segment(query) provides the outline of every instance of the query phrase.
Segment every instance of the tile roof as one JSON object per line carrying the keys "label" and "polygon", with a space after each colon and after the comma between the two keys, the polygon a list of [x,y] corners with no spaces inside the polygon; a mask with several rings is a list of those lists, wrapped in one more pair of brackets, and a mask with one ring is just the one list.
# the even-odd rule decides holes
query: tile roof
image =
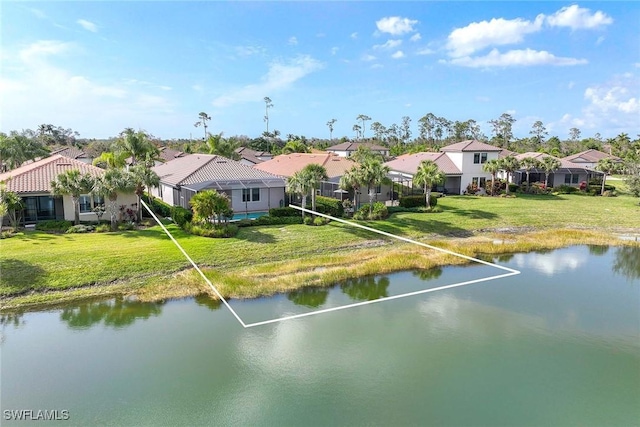
{"label": "tile roof", "polygon": [[504,149],[494,146],[475,140],[467,140],[461,142],[445,146],[441,148],[441,151],[446,152],[475,152],[479,151],[488,152],[500,152]]}
{"label": "tile roof", "polygon": [[83,158],[88,158],[89,156],[83,151],[75,147],[63,147],[52,151],[51,154],[52,155],[58,154],[66,157],[74,159]]}
{"label": "tile roof", "polygon": [[363,146],[368,148],[373,151],[389,151],[389,148],[382,146],[370,143],[345,142],[340,144],[329,147],[325,150],[330,151],[357,151],[358,147]]}
{"label": "tile roof", "polygon": [[56,179],[59,174],[71,170],[77,169],[83,174],[87,173],[93,176],[100,176],[104,174],[104,170],[81,161],[66,157],[59,154],[56,154],[49,157],[22,166],[11,171],[0,174],[0,181],[6,181],[7,189],[19,193],[38,193],[51,191],[51,182]]}
{"label": "tile roof", "polygon": [[272,154],[268,152],[261,152],[250,149],[246,147],[240,147],[235,150],[236,154],[237,152],[241,157],[241,158],[250,162],[256,164],[263,162],[265,157],[272,158]]}
{"label": "tile roof", "polygon": [[437,164],[439,169],[447,175],[460,175],[462,173],[445,153],[427,152],[419,152],[421,153],[408,154],[402,155],[393,160],[385,163],[392,171],[396,171],[412,175],[416,173],[418,167],[423,160],[429,160],[433,161]]}
{"label": "tile roof", "polygon": [[204,154],[188,154],[152,168],[159,176],[163,183],[173,185],[183,185],[201,188],[205,188],[201,184],[217,181],[240,181],[263,180],[274,180],[275,184],[281,183],[284,187],[284,182],[280,178],[269,173],[254,169],[250,166],[242,164],[238,162],[221,156]]}
{"label": "tile roof", "polygon": [[[561,165],[561,169],[574,169],[594,171],[590,168],[587,168],[583,165],[575,163],[570,161],[565,158],[561,159],[545,153],[535,152],[527,152],[525,153],[521,153],[514,156],[516,159],[520,161],[525,158],[534,158],[540,161],[547,157],[555,158],[560,161]],[[534,169],[532,170],[536,171],[539,169]]]}
{"label": "tile roof", "polygon": [[166,147],[160,147],[159,150],[159,157],[161,161],[166,162],[174,159],[179,157],[183,157],[186,153]]}
{"label": "tile roof", "polygon": [[291,153],[293,154],[279,155],[272,159],[253,166],[253,168],[284,177],[289,177],[309,164],[318,164],[324,166],[330,179],[344,175],[345,172],[357,164],[346,158],[337,156],[331,153]]}
{"label": "tile roof", "polygon": [[610,158],[615,161],[620,161],[622,160],[618,157],[593,149],[590,149],[585,151],[572,155],[564,157],[564,159],[575,163],[597,163],[600,159]]}
{"label": "tile roof", "polygon": [[498,157],[500,159],[510,156],[514,156],[518,153],[514,152],[513,152],[507,149],[503,149],[499,152]]}

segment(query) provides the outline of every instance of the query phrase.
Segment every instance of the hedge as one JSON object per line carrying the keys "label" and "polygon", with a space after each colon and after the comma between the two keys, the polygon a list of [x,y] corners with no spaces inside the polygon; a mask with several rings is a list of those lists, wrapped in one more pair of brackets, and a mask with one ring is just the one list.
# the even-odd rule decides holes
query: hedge
{"label": "hedge", "polygon": [[182,228],[184,227],[186,223],[191,222],[193,215],[191,211],[180,206],[171,207],[170,215],[173,220],[176,224]]}
{"label": "hedge", "polygon": [[303,220],[301,214],[300,215],[284,217],[280,217],[262,216],[258,218],[253,220],[249,219],[245,219],[238,221],[234,223],[239,227],[244,227],[266,225],[279,225],[298,224],[302,224]]}
{"label": "hedge", "polygon": [[[340,200],[328,197],[320,196],[316,196],[316,211],[320,213],[336,217],[342,217],[344,214],[344,208]],[[311,198],[308,198],[307,209],[311,209]]]}
{"label": "hedge", "polygon": [[[156,213],[163,217],[167,217],[171,216],[171,212],[172,206],[166,203],[159,199],[155,198],[148,199],[150,198],[146,195],[143,195],[142,198],[152,209]],[[143,213],[148,212],[144,208]]]}
{"label": "hedge", "polygon": [[[426,199],[424,195],[415,195],[413,196],[404,196],[400,198],[399,202],[399,206],[405,208],[426,207]],[[437,197],[431,194],[430,200],[430,204],[432,207],[437,205]]]}
{"label": "hedge", "polygon": [[301,216],[301,212],[297,209],[289,207],[283,207],[279,208],[275,208],[269,209],[269,216],[272,217],[286,217]]}

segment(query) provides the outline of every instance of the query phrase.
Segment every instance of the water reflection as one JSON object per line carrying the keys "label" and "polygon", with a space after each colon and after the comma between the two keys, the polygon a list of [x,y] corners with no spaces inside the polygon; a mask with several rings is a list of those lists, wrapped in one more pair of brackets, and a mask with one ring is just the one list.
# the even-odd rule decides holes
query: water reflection
{"label": "water reflection", "polygon": [[590,254],[599,256],[603,255],[607,253],[609,249],[609,246],[603,245],[587,245],[589,250]]}
{"label": "water reflection", "polygon": [[312,308],[316,308],[324,304],[330,291],[328,289],[318,288],[303,288],[298,290],[290,292],[286,297],[295,304],[305,306]]}
{"label": "water reflection", "polygon": [[564,271],[578,270],[587,264],[587,257],[574,250],[562,250],[552,252],[546,251],[536,251],[534,256],[524,253],[514,254],[513,260],[518,267],[523,268],[532,268],[548,276],[553,276]]}
{"label": "water reflection", "polygon": [[350,279],[341,284],[340,286],[343,292],[354,300],[369,301],[374,300],[388,296],[387,291],[390,282],[388,277],[384,276],[380,277],[376,280],[376,276],[370,276],[361,278]]}
{"label": "water reflection", "polygon": [[213,298],[207,294],[201,294],[194,297],[194,300],[198,305],[207,307],[211,310],[216,310],[221,307],[222,301],[218,299]]}
{"label": "water reflection", "polygon": [[141,302],[120,297],[106,301],[88,302],[64,309],[61,314],[61,320],[67,323],[70,328],[77,329],[85,329],[98,324],[102,323],[107,326],[117,329],[132,325],[138,319],[147,319],[152,316],[160,316],[162,303]]}
{"label": "water reflection", "polygon": [[613,268],[612,268],[614,272],[623,276],[630,280],[636,279],[640,279],[640,247],[626,246],[617,247]]}
{"label": "water reflection", "polygon": [[443,271],[441,267],[437,267],[433,268],[424,270],[416,270],[412,272],[412,275],[417,277],[425,281],[431,280],[439,278],[442,274]]}

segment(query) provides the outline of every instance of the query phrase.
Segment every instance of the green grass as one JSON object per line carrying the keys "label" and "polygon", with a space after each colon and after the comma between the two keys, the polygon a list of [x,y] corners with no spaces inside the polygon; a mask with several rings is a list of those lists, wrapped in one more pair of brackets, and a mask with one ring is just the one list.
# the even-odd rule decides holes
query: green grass
{"label": "green grass", "polygon": [[[182,275],[175,279],[176,273],[189,269],[190,265],[158,226],[146,230],[111,233],[56,235],[33,231],[0,242],[0,298],[21,296],[36,301],[60,299],[58,291],[77,289],[79,295],[104,294],[112,290],[176,296],[190,292],[175,289],[179,280],[187,284],[199,282],[197,278]],[[509,198],[451,196],[438,199],[443,213],[397,213],[387,220],[365,224],[385,231],[420,239],[446,242],[452,238],[483,237],[490,242],[496,229],[512,228],[521,230],[584,229],[603,231],[640,232],[640,207],[637,200],[630,197],[605,198],[574,195],[555,196],[521,196]],[[329,265],[341,270],[380,256],[391,250],[387,246],[375,248],[375,244],[384,244],[390,240],[368,232],[334,222],[322,227],[296,225],[241,228],[237,237],[229,239],[213,239],[190,235],[173,225],[168,228],[197,264],[207,268],[217,278],[224,278],[229,284],[230,293],[250,283],[243,272],[252,271],[255,276],[269,276],[271,280],[279,274],[302,274],[310,276],[309,269]]]}

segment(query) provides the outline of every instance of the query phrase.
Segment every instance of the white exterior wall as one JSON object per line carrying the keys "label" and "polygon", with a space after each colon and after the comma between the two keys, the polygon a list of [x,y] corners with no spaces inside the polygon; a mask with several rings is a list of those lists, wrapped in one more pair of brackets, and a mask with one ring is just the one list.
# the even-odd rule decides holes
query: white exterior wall
{"label": "white exterior wall", "polygon": [[[484,177],[487,181],[491,181],[491,174],[483,171],[483,164],[481,163],[474,164],[474,155],[477,153],[484,153],[482,152],[474,152],[448,153],[446,153],[462,172],[460,189],[461,193],[465,191],[468,185],[471,184],[474,177]],[[487,161],[492,160],[497,160],[499,152],[486,152],[487,156]],[[454,159],[451,154],[456,155]],[[462,162],[458,165],[457,161]]]}
{"label": "white exterior wall", "polygon": [[243,202],[242,195],[242,189],[232,190],[231,201],[232,208],[235,213],[267,211],[271,208],[275,208],[280,207],[280,200],[284,203],[285,197],[285,190],[283,186],[278,188],[260,188],[260,200],[255,202]]}
{"label": "white exterior wall", "polygon": [[336,155],[340,157],[349,157],[350,153],[351,152],[345,151],[339,151],[327,150],[327,151]]}
{"label": "white exterior wall", "polygon": [[[63,198],[64,216],[65,220],[71,221],[75,221],[75,210],[71,196],[65,195]],[[119,194],[118,196],[116,209],[117,209],[116,215],[119,216],[119,205],[125,205],[129,208],[133,208],[131,205],[137,204],[137,196],[134,194]],[[92,212],[88,212],[84,213],[80,213],[80,222],[89,221],[97,221],[98,219],[96,214]],[[109,204],[110,204],[107,198],[105,198],[105,212],[101,220],[108,220],[110,217]]]}

